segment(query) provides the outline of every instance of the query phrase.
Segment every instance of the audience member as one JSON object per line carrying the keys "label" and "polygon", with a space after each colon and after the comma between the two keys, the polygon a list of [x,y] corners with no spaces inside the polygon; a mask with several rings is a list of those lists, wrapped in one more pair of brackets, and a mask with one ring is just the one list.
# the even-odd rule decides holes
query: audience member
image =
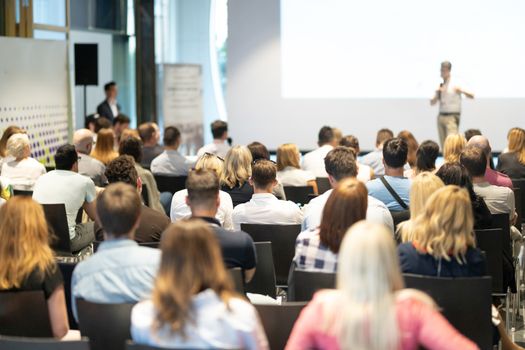
{"label": "audience member", "polygon": [[277,183],[276,177],[277,167],[272,161],[261,159],[253,163],[252,174],[249,182],[254,189],[254,193],[250,201],[239,205],[235,207],[232,214],[232,218],[234,229],[239,230],[242,223],[257,224],[276,224],[280,225],[297,224],[301,224],[303,218],[303,214],[299,207],[294,203],[290,201],[282,201],[276,198],[273,194],[273,188]]}
{"label": "audience member", "polygon": [[482,135],[481,131],[478,129],[469,129],[464,132],[464,135],[467,142],[470,141],[470,140],[473,136]]}
{"label": "audience member", "polygon": [[485,177],[486,181],[492,185],[508,187],[512,190],[513,188],[513,184],[510,178],[506,175],[495,170],[491,169],[490,164],[492,157],[492,150],[489,142],[487,138],[481,135],[477,135],[471,137],[467,144],[467,147],[472,146],[476,146],[482,150],[487,160],[487,165],[485,173]]}
{"label": "audience member", "polygon": [[303,231],[297,238],[296,243],[295,255],[293,260],[298,270],[304,270],[318,272],[335,273],[337,268],[338,256],[341,243],[348,229],[355,223],[366,218],[367,208],[367,191],[365,185],[358,180],[348,178],[339,182],[337,186],[330,195],[324,207],[320,227],[312,230]]}
{"label": "audience member", "polygon": [[347,135],[340,140],[339,145],[351,148],[355,150],[355,154],[356,162],[358,169],[357,179],[365,183],[370,180],[374,177],[374,172],[370,166],[360,163],[357,158],[360,152],[359,142],[358,138],[352,135]]}
{"label": "audience member", "polygon": [[525,179],[525,130],[521,128],[512,128],[508,134],[508,152],[500,155],[498,159],[497,169],[508,176],[512,179]]}
{"label": "audience member", "polygon": [[211,130],[213,137],[213,142],[204,146],[198,150],[197,155],[199,157],[205,153],[209,153],[219,156],[217,157],[225,158],[228,151],[229,151],[230,147],[228,143],[228,124],[224,121],[220,120],[216,120],[210,124]]}
{"label": "audience member", "polygon": [[[134,233],[134,240],[139,243],[159,242],[163,232],[171,222],[164,212],[160,212],[148,207],[143,204],[141,208],[141,212],[139,221]],[[139,195],[142,191],[142,182],[136,170],[135,163],[132,157],[127,155],[123,155],[118,157],[108,164],[106,171],[106,175],[110,184],[120,182],[128,184],[136,188]],[[96,239],[100,241],[104,239],[104,232],[103,228],[96,225],[95,233]]]}
{"label": "audience member", "polygon": [[121,108],[117,101],[118,90],[117,85],[113,80],[104,85],[105,100],[97,106],[97,112],[100,116],[105,118],[112,122],[114,118],[118,116],[120,112]]}
{"label": "audience member", "polygon": [[140,164],[144,167],[150,167],[152,160],[163,152],[163,147],[159,144],[160,136],[160,132],[158,127],[156,123],[148,122],[140,125],[138,129],[139,134],[141,139],[143,143],[143,156]]}
{"label": "audience member", "polygon": [[394,137],[393,133],[390,129],[381,129],[377,132],[376,141],[376,146],[375,150],[369,153],[362,157],[361,162],[362,164],[370,166],[374,172],[375,176],[377,177],[385,175],[385,171],[383,161],[383,147],[385,142],[390,139]]}
{"label": "audience member", "polygon": [[112,125],[112,122],[108,119],[104,117],[100,116],[97,118],[96,118],[93,132],[95,133],[95,143],[99,131],[103,129],[111,129]]}
{"label": "audience member", "polygon": [[456,163],[448,163],[441,166],[436,175],[443,181],[445,185],[456,185],[467,190],[469,194],[472,206],[474,217],[474,229],[487,229],[491,227],[492,221],[492,215],[483,198],[477,195],[474,191],[472,181],[468,172],[463,165]]}
{"label": "audience member", "polygon": [[[328,153],[325,159],[325,168],[332,188],[321,195],[311,200],[309,204],[304,209],[304,218],[302,226],[304,230],[310,229],[311,230],[316,229],[320,224],[323,211],[326,203],[333,190],[339,182],[346,178],[355,178],[357,175],[357,166],[353,152],[349,147],[338,146]],[[386,225],[393,233],[394,229],[392,216],[386,206],[380,201],[368,195],[367,202],[367,220]]]}
{"label": "audience member", "polygon": [[315,348],[322,349],[363,349],[372,350],[395,349],[406,350],[415,349],[421,346],[430,350],[477,349],[476,345],[453,328],[437,309],[436,305],[427,295],[417,291],[404,288],[398,260],[392,238],[383,226],[366,222],[361,222],[354,225],[345,236],[341,248],[341,252],[337,270],[337,290],[320,290],[301,313],[293,329],[285,350],[294,350]]}
{"label": "audience member", "polygon": [[251,198],[253,194],[253,188],[248,181],[252,173],[251,162],[252,164],[252,156],[248,148],[244,146],[233,146],[228,152],[225,159],[223,172],[220,183],[221,183],[221,190],[229,194],[231,197],[234,207],[240,204],[248,202]]}
{"label": "audience member", "polygon": [[302,161],[302,169],[310,172],[317,177],[327,177],[328,175],[325,170],[324,163],[324,159],[328,153],[330,151],[337,145],[332,128],[328,126],[323,126],[320,130],[318,134],[318,144],[319,148],[305,154]]}
{"label": "audience member", "polygon": [[140,136],[138,131],[135,129],[126,128],[121,132],[119,140],[116,148],[118,149],[118,147],[122,141],[127,139],[129,138],[133,138],[139,140],[140,140]]}
{"label": "audience member", "polygon": [[[96,208],[99,219],[104,231],[105,240],[101,243],[96,253],[87,259],[79,263],[74,270],[71,283],[73,315],[78,319],[75,299],[81,298],[91,302],[102,303],[126,303],[137,302],[150,296],[160,261],[160,250],[139,246],[134,240],[134,233],[139,225],[142,205],[139,195],[134,187],[128,184],[115,183],[110,185],[98,196]],[[130,169],[134,169],[131,165]]]}
{"label": "audience member", "polygon": [[158,189],[155,179],[152,173],[141,166],[142,153],[143,149],[140,139],[132,138],[121,140],[119,147],[119,155],[128,155],[132,157],[134,161],[134,165],[140,179],[143,187],[146,187],[148,198],[148,206],[160,213],[165,214],[165,209],[161,203],[162,199],[162,196]]}
{"label": "audience member", "polygon": [[165,233],[161,243],[162,257],[151,300],[145,300],[134,306],[131,316],[131,333],[134,343],[173,348],[223,348],[257,350],[268,349],[268,342],[256,311],[252,305],[234,292],[231,281],[222,261],[219,247],[211,229],[199,219],[174,223]]}
{"label": "audience member", "polygon": [[27,133],[24,130],[16,126],[12,125],[6,128],[3,133],[0,139],[0,171],[3,164],[3,162],[13,160],[13,157],[8,155],[7,152],[7,142],[10,137],[15,134],[23,133]]}
{"label": "audience member", "polygon": [[79,156],[78,165],[78,170],[79,174],[86,176],[92,179],[96,186],[102,187],[106,185],[107,181],[104,174],[105,168],[104,164],[98,160],[90,156],[93,146],[93,138],[94,134],[88,129],[78,129],[73,136],[73,143]]}
{"label": "audience member", "polygon": [[7,160],[2,164],[1,173],[1,177],[8,179],[14,190],[28,191],[32,191],[36,182],[40,176],[46,173],[46,167],[31,156],[31,150],[28,135],[23,133],[18,133],[12,135],[7,142],[7,154],[14,158],[11,160]]}
{"label": "audience member", "polygon": [[445,163],[458,163],[459,161],[460,155],[462,151],[466,145],[466,140],[463,135],[459,134],[453,134],[447,136],[444,142],[443,149],[443,155]]}
{"label": "audience member", "polygon": [[299,150],[295,144],[288,143],[280,146],[277,151],[277,180],[284,186],[311,186],[314,194],[318,194],[316,179],[313,173],[300,169],[300,156]]}
{"label": "audience member", "polygon": [[189,170],[192,166],[192,163],[177,151],[181,143],[181,135],[179,129],[173,126],[165,127],[163,140],[164,144],[164,151],[158,156],[151,161],[151,172],[154,174],[173,176],[186,176]]}
{"label": "audience member", "polygon": [[39,204],[64,204],[68,223],[70,242],[72,252],[77,252],[91,244],[94,240],[94,227],[92,222],[77,224],[76,218],[79,211],[82,207],[90,219],[95,220],[96,218],[95,202],[96,194],[95,185],[91,179],[82,175],[78,174],[78,156],[74,146],[67,144],[58,148],[55,155],[56,170],[51,171],[41,176],[37,181],[34,187],[33,197]]}
{"label": "audience member", "polygon": [[118,144],[120,141],[122,133],[125,130],[129,128],[130,121],[129,117],[123,114],[120,114],[114,118],[113,121],[113,130],[115,134],[115,138]]}
{"label": "audience member", "polygon": [[[16,196],[0,207],[0,290],[4,292],[9,291],[42,291],[47,302],[47,306],[51,328],[54,337],[61,338],[68,332],[69,327],[67,315],[63,279],[49,244],[50,238],[48,234],[48,228],[42,207],[27,196]],[[15,305],[3,305],[3,309],[13,307]],[[19,317],[31,317],[26,314]]]}
{"label": "audience member", "polygon": [[[254,141],[247,145],[247,147],[251,153],[253,162],[255,162],[261,159],[270,160],[270,154],[266,146],[260,142]],[[274,186],[272,193],[279,199],[286,200],[286,196],[284,190],[283,184],[278,180],[278,184]]]}
{"label": "audience member", "polygon": [[419,145],[413,134],[409,131],[408,130],[404,130],[400,132],[399,132],[397,136],[397,137],[402,139],[406,142],[408,147],[407,160],[408,164],[410,168],[408,172],[413,171],[411,172],[415,171],[416,165],[416,159],[417,159],[416,155]]}
{"label": "audience member", "polygon": [[193,218],[199,218],[210,224],[220,245],[224,262],[228,268],[232,268],[239,267],[243,269],[245,280],[250,281],[255,273],[256,261],[255,249],[252,238],[247,234],[241,231],[228,231],[220,226],[220,222],[216,219],[218,209],[220,205],[219,180],[215,172],[204,169],[190,172],[187,182],[187,194],[186,201],[191,210],[191,214]]}
{"label": "audience member", "polygon": [[[233,230],[232,214],[233,210],[233,204],[231,196],[227,193],[221,190],[219,191],[220,203],[215,217],[224,229],[229,230]],[[191,211],[186,202],[186,197],[189,195],[186,188],[175,193],[172,198],[170,214],[172,222],[191,217]],[[219,180],[222,177],[224,160],[210,153],[206,153],[198,159],[194,170],[208,170],[214,172]]]}
{"label": "audience member", "polygon": [[410,201],[409,195],[410,189],[410,180],[404,177],[404,166],[407,160],[408,147],[406,142],[400,138],[392,138],[385,142],[383,148],[383,161],[385,172],[385,176],[370,181],[366,184],[370,195],[384,203],[390,211],[401,211],[409,209]]}
{"label": "audience member", "polygon": [[95,147],[91,153],[91,156],[106,165],[112,160],[118,157],[118,152],[116,152],[114,148],[115,144],[115,136],[113,130],[108,128],[104,128],[99,130],[97,134],[97,138],[96,142]]}
{"label": "audience member", "polygon": [[411,175],[415,176],[423,172],[436,172],[436,160],[439,155],[439,145],[435,142],[430,140],[426,140],[420,144],[416,152],[416,163],[415,172]]}
{"label": "audience member", "polygon": [[343,134],[341,129],[334,127],[332,129],[334,137],[334,147],[337,145],[339,145],[343,137]]}

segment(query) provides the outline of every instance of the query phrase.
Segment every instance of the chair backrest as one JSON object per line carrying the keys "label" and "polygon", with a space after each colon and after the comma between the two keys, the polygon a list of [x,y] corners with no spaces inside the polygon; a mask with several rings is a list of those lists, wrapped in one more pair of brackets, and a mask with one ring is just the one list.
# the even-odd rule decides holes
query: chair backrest
{"label": "chair backrest", "polygon": [[308,203],[311,199],[310,195],[314,193],[312,186],[284,186],[284,190],[286,197],[286,199],[295,203],[298,203],[303,205]]}
{"label": "chair backrest", "polygon": [[492,303],[491,292],[491,277],[463,278],[443,278],[424,276],[408,275],[404,275],[405,284],[407,288],[412,288],[420,290],[430,295],[436,302],[445,318],[460,332],[473,341],[478,345],[480,349],[492,349],[492,336],[493,328],[491,320],[491,307]]}
{"label": "chair backrest", "polygon": [[502,229],[503,233],[502,237],[503,239],[503,250],[506,255],[511,259],[513,255],[512,252],[510,234],[510,219],[508,213],[503,213],[501,214],[492,214],[492,221],[491,228],[496,229]]}
{"label": "chair backrest", "polygon": [[89,341],[86,339],[75,341],[63,341],[51,338],[30,338],[20,337],[0,336],[0,349],[19,350],[36,350],[34,349],[43,350],[90,350]]}
{"label": "chair backrest", "polygon": [[303,302],[310,301],[315,293],[316,292],[321,289],[333,289],[336,285],[336,273],[329,273],[313,272],[297,270],[294,263],[290,270],[288,290],[288,301]]}
{"label": "chair backrest", "polygon": [[257,256],[256,271],[251,281],[245,285],[245,292],[267,295],[274,298],[276,297],[276,281],[275,272],[272,254],[272,242],[254,242]]}
{"label": "chair backrest", "polygon": [[503,282],[503,231],[500,229],[489,229],[487,230],[477,230],[475,231],[477,247],[482,250],[485,254],[487,265],[487,272],[492,278],[492,289],[493,293],[505,293]]}
{"label": "chair backrest", "polygon": [[60,270],[63,277],[64,285],[64,289],[67,309],[69,324],[70,329],[78,329],[78,325],[73,315],[72,308],[71,287],[71,283],[73,271],[76,266],[76,263],[59,261],[58,266]]}
{"label": "chair backrest", "polygon": [[143,243],[139,243],[139,246],[151,248],[160,249],[160,242],[141,242]]}
{"label": "chair backrest", "polygon": [[72,253],[71,248],[67,218],[66,213],[65,206],[62,202],[61,204],[42,204],[43,208],[50,233],[56,238],[51,243],[51,248],[58,253],[70,255]]}
{"label": "chair backrest", "polygon": [[76,303],[78,312],[79,328],[82,336],[86,336],[90,339],[91,350],[103,350],[107,349],[118,350],[125,350],[126,340],[131,339],[130,331],[131,319],[131,311],[134,304],[129,303],[115,304],[107,304],[93,303],[80,299],[76,299]]}
{"label": "chair backrest", "polygon": [[243,272],[241,268],[239,267],[235,267],[237,268],[232,268],[228,270],[230,277],[231,278],[236,291],[241,294],[244,295],[245,291],[244,290],[244,285]]}
{"label": "chair backrest", "polygon": [[398,224],[404,221],[406,221],[410,219],[410,211],[408,210],[405,210],[401,211],[390,211],[391,216],[392,216],[394,227],[394,232],[398,231],[397,230]]}
{"label": "chair backrest", "polygon": [[169,192],[173,194],[178,191],[184,189],[187,177],[188,176],[174,176],[158,175],[154,175],[154,176],[159,192]]}
{"label": "chair backrest", "polygon": [[513,189],[515,200],[515,208],[517,215],[517,219],[515,224],[516,228],[521,231],[523,219],[523,204],[524,206],[522,196],[524,196],[525,194],[522,192],[525,190],[520,188],[516,187]]}
{"label": "chair backrest", "polygon": [[241,229],[249,234],[255,242],[261,242],[268,241],[272,242],[272,250],[275,268],[277,285],[286,285],[287,283],[289,269],[295,253],[295,247],[296,239],[301,230],[301,225],[272,225],[250,224],[241,224]]}
{"label": "chair backrest", "polygon": [[520,208],[521,213],[520,214],[522,222],[525,222],[525,179],[512,179],[512,180],[514,187],[519,188],[521,193],[520,200],[520,204],[516,204],[516,209]]}
{"label": "chair backrest", "polygon": [[17,190],[13,189],[13,195],[16,196],[28,196],[32,197],[33,193],[33,191],[19,190]]}
{"label": "chair backrest", "polygon": [[294,325],[300,313],[306,304],[305,302],[295,302],[291,303],[284,303],[280,305],[255,305],[260,317],[262,324],[267,336],[271,350],[279,350],[284,349]]}
{"label": "chair backrest", "polygon": [[20,291],[16,292],[0,292],[0,334],[10,336],[33,337],[53,337],[49,317],[47,305],[43,291]]}
{"label": "chair backrest", "polygon": [[142,189],[141,194],[144,205],[145,205],[149,207],[149,192],[148,188],[146,184],[142,184]]}
{"label": "chair backrest", "polygon": [[328,177],[317,177],[316,180],[317,185],[318,189],[318,194],[320,195],[331,189],[331,185],[329,181]]}

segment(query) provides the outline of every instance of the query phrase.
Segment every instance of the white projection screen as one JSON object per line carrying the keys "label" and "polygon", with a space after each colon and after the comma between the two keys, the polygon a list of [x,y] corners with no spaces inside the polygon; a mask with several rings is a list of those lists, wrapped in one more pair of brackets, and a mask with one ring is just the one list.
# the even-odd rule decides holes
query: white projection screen
{"label": "white projection screen", "polygon": [[382,0],[368,1],[346,0],[229,0],[229,16],[227,104],[230,133],[235,143],[244,144],[257,140],[274,150],[280,143],[295,142],[303,150],[315,148],[318,129],[323,125],[338,127],[346,134],[358,135],[363,151],[374,148],[375,133],[379,128],[388,127],[396,133],[404,129],[412,131],[418,140],[437,139],[436,117],[439,110],[428,103],[440,82],[439,63],[449,59],[453,65],[453,75],[463,88],[476,94],[474,100],[464,100],[460,129],[479,128],[491,141],[494,151],[500,151],[505,147],[508,128],[525,125],[525,20],[525,2],[518,0],[444,0],[437,2],[414,0]]}

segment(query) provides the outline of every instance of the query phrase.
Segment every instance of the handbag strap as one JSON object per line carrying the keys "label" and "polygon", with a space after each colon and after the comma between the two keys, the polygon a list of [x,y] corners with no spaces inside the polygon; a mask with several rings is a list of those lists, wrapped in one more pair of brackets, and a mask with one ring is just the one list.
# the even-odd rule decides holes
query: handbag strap
{"label": "handbag strap", "polygon": [[408,206],[403,200],[391,186],[387,181],[385,177],[383,176],[382,176],[379,178],[385,187],[399,204],[403,209],[408,210],[409,208]]}

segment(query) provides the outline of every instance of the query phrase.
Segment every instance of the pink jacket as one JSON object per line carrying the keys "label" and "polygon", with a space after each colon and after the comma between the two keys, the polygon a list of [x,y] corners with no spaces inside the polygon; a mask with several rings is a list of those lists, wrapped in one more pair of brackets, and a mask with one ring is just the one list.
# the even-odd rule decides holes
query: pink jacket
{"label": "pink jacket", "polygon": [[511,188],[509,189],[513,190],[513,184],[511,180],[507,175],[492,169],[488,168],[486,170],[485,177],[486,181],[490,183],[492,185]]}
{"label": "pink jacket", "polygon": [[[403,297],[397,299],[397,316],[400,333],[400,350],[416,350],[420,344],[430,350],[453,350],[460,349],[465,350],[478,349],[477,345],[462,335],[436,310],[430,305],[419,298],[411,297]],[[336,290],[326,290],[316,293],[312,301],[304,308],[295,324],[285,350],[307,349],[312,348],[327,350],[340,350],[337,334],[329,334],[320,330],[321,325],[337,316],[336,313],[341,311],[340,307],[342,300],[341,294]]]}

